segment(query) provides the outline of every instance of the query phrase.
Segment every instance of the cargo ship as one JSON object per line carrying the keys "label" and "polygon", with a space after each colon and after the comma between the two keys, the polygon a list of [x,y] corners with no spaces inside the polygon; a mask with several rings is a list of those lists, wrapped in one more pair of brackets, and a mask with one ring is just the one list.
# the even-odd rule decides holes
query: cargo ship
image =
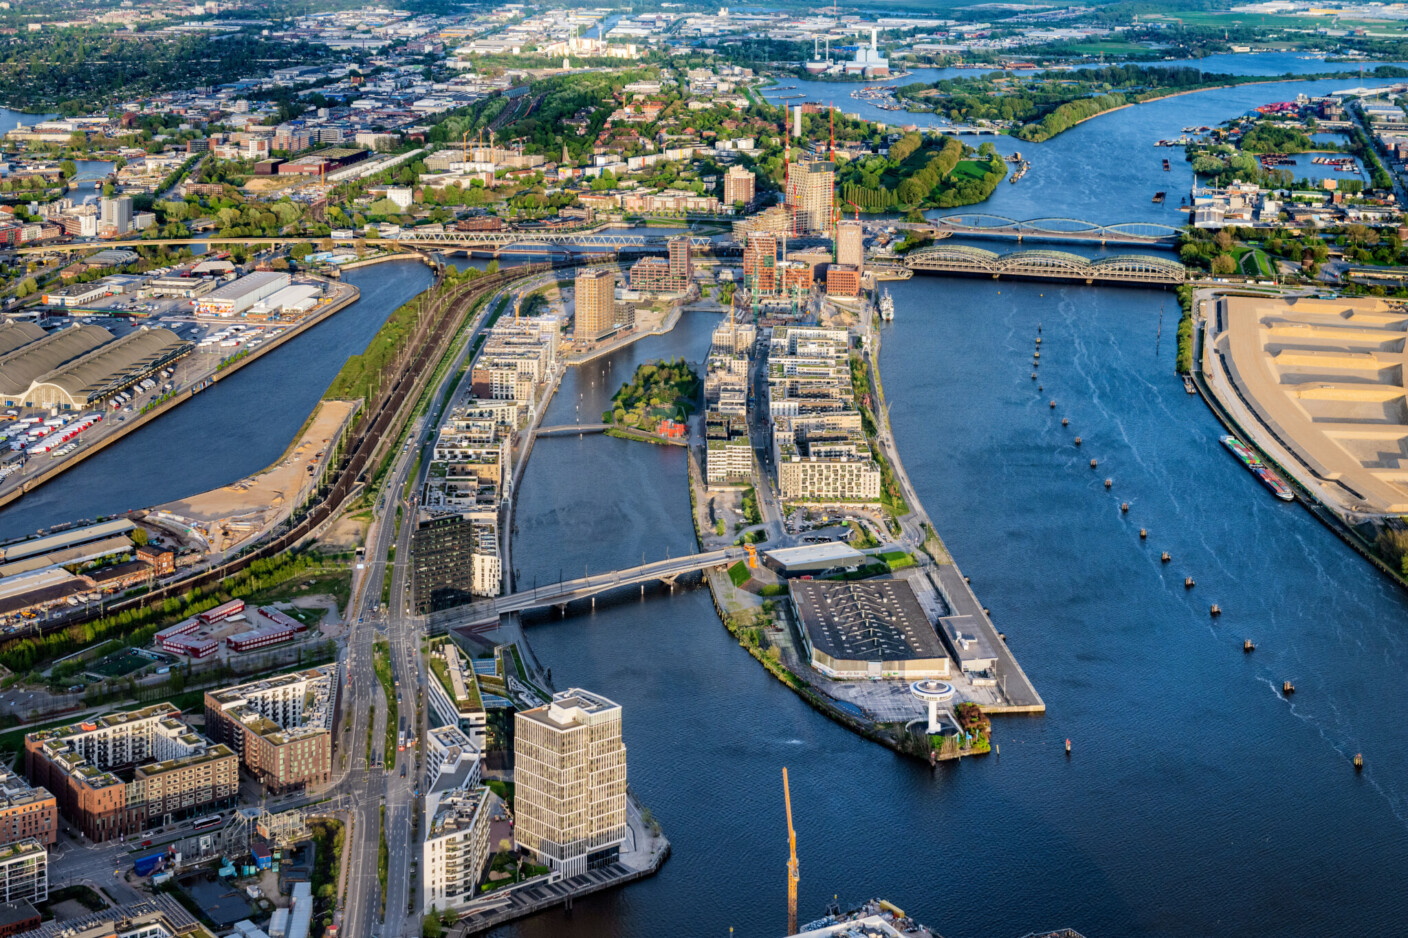
{"label": "cargo ship", "polygon": [[1247,446],[1235,437],[1228,435],[1220,438],[1223,445],[1235,455],[1242,464],[1278,498],[1285,501],[1294,501],[1294,494],[1286,482],[1260,460],[1258,456]]}

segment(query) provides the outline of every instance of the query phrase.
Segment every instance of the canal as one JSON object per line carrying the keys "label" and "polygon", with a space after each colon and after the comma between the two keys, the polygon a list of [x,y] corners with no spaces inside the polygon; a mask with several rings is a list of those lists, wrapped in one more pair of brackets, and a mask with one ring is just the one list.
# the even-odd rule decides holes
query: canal
{"label": "canal", "polygon": [[0,540],[20,537],[61,522],[148,507],[234,482],[278,460],[346,359],[362,351],[390,312],[432,284],[431,270],[418,261],[391,262],[348,271],[344,279],[361,289],[361,297],[349,307],[198,394],[194,398],[110,446],[0,511]]}
{"label": "canal", "polygon": [[[693,935],[775,936],[784,933],[787,848],[779,770],[789,767],[799,843],[801,920],[819,916],[834,893],[847,903],[884,895],[950,938],[1014,938],[1037,928],[1074,927],[1091,936],[1393,934],[1401,920],[1400,871],[1408,867],[1408,707],[1399,691],[1408,669],[1406,597],[1297,506],[1278,504],[1218,446],[1219,425],[1172,375],[1177,304],[1170,293],[926,277],[892,285],[898,318],[882,328],[881,364],[901,454],[929,513],[1050,707],[1046,717],[997,719],[998,755],[930,771],[842,731],[765,674],[724,631],[704,590],[648,594],[576,618],[533,625],[529,638],[559,687],[587,686],[622,703],[632,785],[673,841],[673,856],[657,877],[498,932],[520,938]],[[515,555],[524,581],[631,564],[691,546],[681,454],[598,436],[540,443],[524,481]],[[1214,124],[1251,106],[1344,83],[1290,82],[1172,98],[1100,117],[1030,151],[1033,173],[982,208],[1016,218],[1067,215],[1106,223],[1164,218],[1149,202],[1153,189],[1181,190],[1158,166],[1155,141],[1191,124]],[[1044,338],[1039,393],[1028,375],[1038,325]],[[664,342],[638,352],[699,358],[702,350]],[[1299,688],[1289,702],[1278,691],[1287,678]],[[1360,776],[1349,765],[1356,751],[1368,761]]]}

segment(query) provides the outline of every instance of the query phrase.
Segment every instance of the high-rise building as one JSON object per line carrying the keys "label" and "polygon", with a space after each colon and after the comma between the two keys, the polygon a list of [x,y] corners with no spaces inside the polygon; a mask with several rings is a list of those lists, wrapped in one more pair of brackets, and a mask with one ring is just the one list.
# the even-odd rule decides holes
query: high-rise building
{"label": "high-rise building", "polygon": [[486,803],[488,788],[474,787],[448,794],[438,800],[432,814],[428,818],[422,852],[422,874],[425,878],[423,914],[459,908],[477,898],[479,880],[489,856],[490,813]]}
{"label": "high-rise building", "polygon": [[756,179],[753,173],[742,167],[735,165],[724,176],[723,204],[727,207],[741,203],[745,207],[751,205],[754,200],[756,192]]}
{"label": "high-rise building", "polygon": [[776,268],[777,262],[777,241],[771,233],[756,232],[749,234],[743,253],[743,266],[745,285],[750,290],[760,293],[771,293],[777,290]]}
{"label": "high-rise building", "polygon": [[579,340],[595,340],[611,332],[614,327],[614,296],[615,280],[614,271],[608,268],[584,268],[577,273],[575,281],[575,337]]}
{"label": "high-rise building", "polygon": [[567,878],[615,863],[627,832],[627,775],[626,752],[621,733],[621,707],[612,701],[582,689],[574,688],[555,694],[552,703],[515,714],[515,799],[517,818],[514,833],[516,844]]}
{"label": "high-rise building", "polygon": [[679,236],[668,240],[668,252],[670,275],[675,284],[677,289],[683,290],[687,288],[692,278],[692,260],[691,251],[692,245],[690,236]]}
{"label": "high-rise building", "polygon": [[837,224],[836,237],[836,263],[843,265],[852,266],[863,273],[864,261],[864,233],[862,225],[859,221],[842,221]]}
{"label": "high-rise building", "polygon": [[114,198],[102,198],[100,205],[100,216],[99,223],[100,229],[107,229],[108,233],[118,235],[125,234],[131,230],[133,213],[132,208],[133,203],[131,198],[126,195]]}
{"label": "high-rise building", "polygon": [[793,213],[796,234],[814,234],[832,231],[832,218],[835,170],[833,162],[813,160],[792,164],[787,177],[785,204]]}

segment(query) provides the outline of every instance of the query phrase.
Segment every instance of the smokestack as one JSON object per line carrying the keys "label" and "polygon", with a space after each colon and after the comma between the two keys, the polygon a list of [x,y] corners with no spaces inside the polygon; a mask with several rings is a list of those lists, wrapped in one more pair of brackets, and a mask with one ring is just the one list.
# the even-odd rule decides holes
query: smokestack
{"label": "smokestack", "polygon": [[871,49],[872,53],[876,53],[878,51],[877,46],[877,39],[878,29],[875,27],[871,27]]}

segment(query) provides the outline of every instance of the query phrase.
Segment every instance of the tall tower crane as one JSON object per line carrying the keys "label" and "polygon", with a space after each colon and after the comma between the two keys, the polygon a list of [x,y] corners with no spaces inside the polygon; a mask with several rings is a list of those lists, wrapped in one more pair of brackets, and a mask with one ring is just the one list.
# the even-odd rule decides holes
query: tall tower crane
{"label": "tall tower crane", "polygon": [[796,852],[796,834],[793,824],[787,768],[782,767],[790,854],[787,870],[788,878],[788,935],[796,935],[797,888],[799,879],[798,863]]}

